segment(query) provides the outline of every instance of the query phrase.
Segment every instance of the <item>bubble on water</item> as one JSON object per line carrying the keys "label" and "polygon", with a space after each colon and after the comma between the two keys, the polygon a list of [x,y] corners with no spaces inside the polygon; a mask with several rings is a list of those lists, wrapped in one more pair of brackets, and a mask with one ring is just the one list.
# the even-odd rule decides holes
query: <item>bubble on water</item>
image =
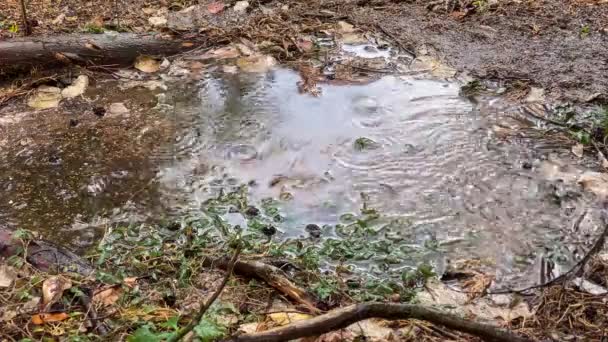
{"label": "bubble on water", "polygon": [[365,96],[361,96],[355,98],[352,103],[356,113],[364,115],[369,115],[378,114],[380,110],[380,105],[377,100],[371,97]]}
{"label": "bubble on water", "polygon": [[254,159],[257,157],[258,153],[256,148],[250,145],[241,144],[243,145],[238,145],[230,147],[227,153],[228,159],[234,159],[242,161],[249,161]]}

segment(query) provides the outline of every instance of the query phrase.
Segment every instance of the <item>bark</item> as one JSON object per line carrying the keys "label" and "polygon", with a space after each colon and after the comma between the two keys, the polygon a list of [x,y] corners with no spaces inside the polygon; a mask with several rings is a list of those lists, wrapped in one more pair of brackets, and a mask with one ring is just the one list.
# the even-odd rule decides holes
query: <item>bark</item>
{"label": "bark", "polygon": [[94,65],[114,65],[123,66],[130,65],[138,55],[144,54],[149,55],[169,55],[192,49],[199,45],[195,42],[189,41],[194,44],[184,44],[185,40],[177,39],[164,39],[158,35],[146,34],[119,33],[114,35],[108,34],[81,34],[19,38],[4,41],[0,41],[0,72],[8,72],[12,70],[26,70],[35,67],[49,68],[69,64]]}
{"label": "bark", "polygon": [[305,337],[318,336],[328,332],[339,330],[345,328],[354,323],[371,318],[380,318],[393,320],[404,319],[415,319],[422,320],[451,329],[477,336],[487,341],[512,342],[524,342],[530,340],[507,330],[491,325],[481,323],[431,308],[418,305],[406,304],[374,303],[362,303],[335,310],[323,315],[289,324],[282,327],[258,333],[236,336],[232,337],[224,341],[243,342],[276,342],[287,341]]}

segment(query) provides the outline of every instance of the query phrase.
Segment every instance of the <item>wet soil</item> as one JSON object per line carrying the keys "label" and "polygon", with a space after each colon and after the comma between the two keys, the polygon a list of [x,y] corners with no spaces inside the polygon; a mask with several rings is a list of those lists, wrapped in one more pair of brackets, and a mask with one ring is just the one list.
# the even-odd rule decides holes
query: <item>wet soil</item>
{"label": "wet soil", "polygon": [[461,71],[477,77],[509,82],[519,80],[547,89],[551,99],[563,101],[584,102],[590,100],[607,101],[608,77],[608,4],[597,1],[544,0],[519,2],[500,1],[484,10],[478,10],[460,19],[462,12],[429,11],[426,7],[427,2],[401,3],[374,10],[368,7],[361,7],[349,17],[363,25],[372,25],[380,23],[396,37],[415,48],[428,50],[440,57],[445,62]]}
{"label": "wet soil", "polygon": [[[270,39],[274,33],[283,32],[283,36],[292,39],[294,25],[300,25],[303,19],[321,22],[335,22],[341,18],[356,23],[359,27],[373,31],[379,29],[378,24],[402,45],[420,52],[430,53],[461,72],[474,77],[511,84],[518,81],[518,87],[532,85],[546,89],[549,100],[583,103],[589,102],[602,103],[607,102],[608,76],[608,26],[608,4],[603,1],[544,0],[540,1],[446,1],[430,8],[428,1],[397,1],[379,0],[371,1],[338,0],[327,2],[308,1],[304,3],[296,1],[281,2],[267,1],[263,3],[268,19],[258,20],[262,10],[261,4],[252,3],[247,13],[236,17],[227,9],[218,15],[205,15],[206,28],[213,26],[221,28],[225,39],[244,37],[259,42]],[[183,1],[177,3],[143,0],[125,2],[120,1],[99,11],[93,2],[69,1],[65,0],[58,5],[30,2],[30,17],[38,23],[33,34],[64,32],[82,32],[88,25],[101,23],[113,27],[119,24],[121,30],[140,32],[154,29],[147,20],[152,16],[166,16],[168,12],[184,9],[195,2]],[[18,21],[19,13],[16,0],[0,3],[0,10],[6,23]],[[53,21],[64,11],[69,18],[59,23]],[[249,18],[262,26],[244,26]],[[1,36],[8,37],[12,35],[4,26]],[[273,20],[277,18],[283,19],[277,27]],[[299,27],[303,34],[310,31],[305,27]],[[284,8],[272,13],[267,9]],[[202,1],[204,6],[211,1]]]}

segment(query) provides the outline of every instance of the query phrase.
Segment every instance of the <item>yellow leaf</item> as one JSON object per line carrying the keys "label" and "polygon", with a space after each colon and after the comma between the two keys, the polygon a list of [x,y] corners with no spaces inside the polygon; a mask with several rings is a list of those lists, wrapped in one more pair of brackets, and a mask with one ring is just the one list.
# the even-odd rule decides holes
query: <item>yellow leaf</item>
{"label": "yellow leaf", "polygon": [[41,325],[45,323],[62,321],[70,317],[67,313],[60,312],[62,313],[37,314],[33,315],[32,318],[32,323],[36,325]]}
{"label": "yellow leaf", "polygon": [[117,286],[113,286],[102,290],[94,294],[92,299],[93,303],[99,304],[103,304],[105,306],[109,306],[114,304],[119,298],[122,292],[121,288]]}
{"label": "yellow leaf", "polygon": [[275,323],[280,326],[286,325],[295,322],[312,318],[313,316],[306,314],[301,313],[282,312],[275,313],[269,314],[270,319]]}
{"label": "yellow leaf", "polygon": [[135,68],[143,72],[149,73],[153,73],[158,71],[160,68],[160,62],[152,57],[151,56],[141,55],[136,58],[134,65]]}

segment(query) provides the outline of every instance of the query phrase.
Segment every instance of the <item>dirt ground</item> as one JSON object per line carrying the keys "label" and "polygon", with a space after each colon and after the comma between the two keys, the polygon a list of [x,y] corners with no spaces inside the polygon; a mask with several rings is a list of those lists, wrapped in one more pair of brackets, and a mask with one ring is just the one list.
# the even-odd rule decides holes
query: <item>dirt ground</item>
{"label": "dirt ground", "polygon": [[[608,101],[608,43],[608,2],[604,0],[534,0],[522,1],[500,0],[446,0],[438,1],[360,0],[334,0],[327,1],[252,1],[245,15],[236,18],[219,13],[207,23],[218,26],[251,39],[258,35],[261,40],[267,34],[242,30],[248,19],[261,16],[281,17],[282,30],[287,38],[291,27],[304,19],[328,22],[344,19],[355,24],[363,30],[385,31],[401,44],[419,52],[424,51],[434,55],[460,72],[480,79],[510,83],[518,81],[545,89],[549,101],[603,104]],[[173,2],[162,0],[107,0],[107,5],[101,6],[95,1],[62,0],[58,2],[47,0],[31,0],[28,4],[30,21],[34,35],[71,32],[89,32],[99,26],[118,27],[122,30],[140,32],[154,29],[148,21],[150,17],[184,9],[198,1],[186,0]],[[20,14],[18,0],[9,0],[0,4],[0,40],[16,35],[9,31],[10,23],[18,23]],[[235,1],[224,1],[227,11]],[[281,8],[281,11],[262,11],[269,8]],[[207,5],[212,1],[200,0],[200,4]]]}

